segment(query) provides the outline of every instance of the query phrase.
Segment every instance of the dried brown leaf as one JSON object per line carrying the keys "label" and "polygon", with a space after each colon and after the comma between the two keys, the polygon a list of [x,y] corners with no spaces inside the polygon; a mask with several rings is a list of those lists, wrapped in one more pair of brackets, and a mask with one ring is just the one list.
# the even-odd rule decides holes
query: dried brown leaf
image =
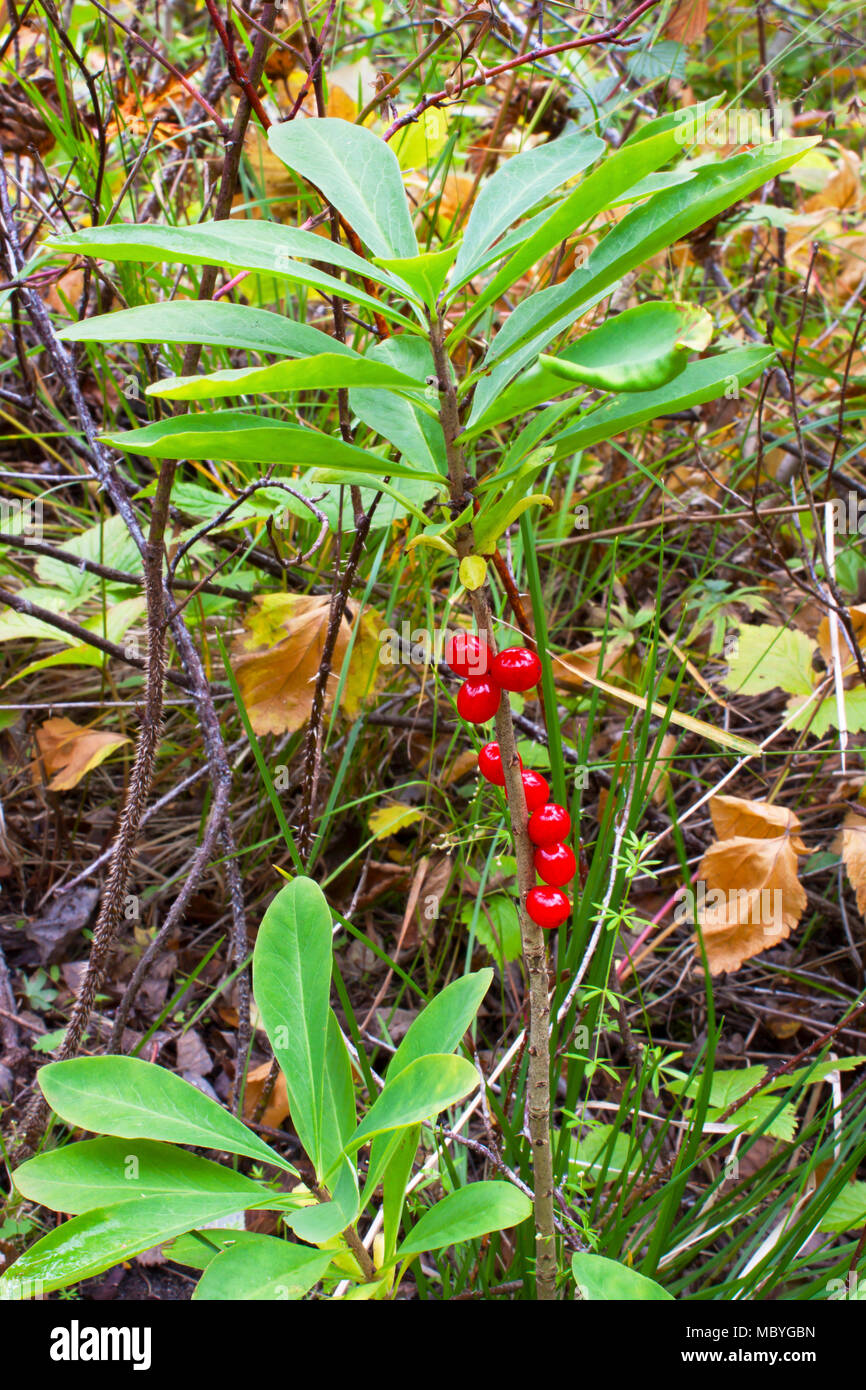
{"label": "dried brown leaf", "polygon": [[735,971],[747,960],[779,944],[798,923],[808,900],[797,876],[797,854],[789,837],[759,838],[736,836],[711,845],[699,867],[698,876],[705,886],[704,900],[699,905],[698,912],[711,972]]}
{"label": "dried brown leaf", "polygon": [[86,774],[95,768],[119,747],[130,742],[127,737],[77,725],[66,717],[55,717],[44,722],[35,733],[40,756],[47,774],[53,776],[48,785],[49,790],[61,791],[73,789]]}

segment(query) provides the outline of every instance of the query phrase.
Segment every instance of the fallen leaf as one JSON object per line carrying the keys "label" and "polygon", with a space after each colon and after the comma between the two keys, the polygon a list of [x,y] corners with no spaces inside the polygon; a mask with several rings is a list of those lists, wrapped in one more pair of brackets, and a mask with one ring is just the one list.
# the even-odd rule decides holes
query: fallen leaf
{"label": "fallen leaf", "polygon": [[[838,642],[843,678],[852,674],[859,669],[850,648],[848,637],[840,623],[838,627]],[[855,605],[847,609],[856,640],[861,649],[866,650],[866,605]],[[819,647],[829,670],[833,669],[833,656],[829,617],[825,616],[819,624],[817,637]]]}
{"label": "fallen leaf", "polygon": [[451,762],[444,768],[440,778],[442,785],[449,786],[461,780],[471,773],[477,770],[478,760],[477,752],[471,748],[461,750]]}
{"label": "fallen leaf", "polygon": [[[330,614],[329,597],[271,593],[256,599],[256,606],[247,612],[245,629],[234,644],[232,665],[253,729],[259,735],[296,732],[309,720]],[[381,625],[377,614],[368,608],[354,622],[355,637],[341,699],[343,711],[353,717],[374,686],[380,669],[378,633]],[[341,622],[325,697],[325,711],[332,711],[354,627],[344,616]]]}
{"label": "fallen leaf", "polygon": [[[281,1126],[290,1113],[285,1075],[280,1071],[277,1075],[270,1098],[262,1116],[262,1123],[276,1130]],[[260,1100],[266,1079],[270,1072],[270,1062],[265,1062],[247,1073],[244,1094],[244,1117],[249,1120],[255,1113]]]}
{"label": "fallen leaf", "polygon": [[801,828],[801,823],[796,815],[789,809],[778,805],[731,796],[717,795],[710,799],[710,812],[717,838],[722,841],[738,836],[758,839],[775,838],[786,834],[791,836],[792,844],[797,854],[811,853],[796,834]]}
{"label": "fallen leaf", "polygon": [[765,624],[743,624],[739,626],[736,650],[730,657],[728,675],[723,678],[725,686],[741,694],[753,695],[780,688],[792,695],[811,695],[814,685],[812,658],[816,646],[806,635],[797,629]]}
{"label": "fallen leaf", "polygon": [[858,911],[866,919],[866,816],[852,810],[846,813],[837,847],[841,853],[849,881],[855,891]]}
{"label": "fallen leaf", "polygon": [[177,1042],[177,1053],[176,1064],[178,1069],[183,1072],[193,1072],[201,1076],[205,1076],[212,1071],[214,1063],[201,1036],[193,1030],[189,1030],[180,1036]]}
{"label": "fallen leaf", "polygon": [[44,965],[59,960],[70,943],[79,939],[82,929],[87,923],[100,898],[99,889],[81,888],[76,893],[53,899],[49,904],[44,916],[28,922],[24,930],[27,938],[36,943],[39,953],[40,963]]}
{"label": "fallen leaf", "polygon": [[635,674],[633,652],[628,641],[611,641],[606,645],[599,670],[599,660],[603,644],[599,639],[585,644],[565,656],[553,656],[554,676],[556,684],[567,689],[580,689],[595,676],[603,675],[628,681]]}
{"label": "fallen leaf", "polygon": [[424,814],[416,808],[394,800],[371,812],[368,818],[369,827],[377,841],[395,834],[422,819]]}
{"label": "fallen leaf", "polygon": [[703,36],[708,23],[708,0],[677,0],[664,25],[663,30],[665,38],[680,43],[692,43]]}
{"label": "fallen leaf", "polygon": [[44,722],[36,731],[36,738],[41,758],[47,774],[54,774],[47,789],[58,791],[73,789],[87,773],[94,769],[119,747],[130,742],[127,737],[77,725],[66,717],[55,717]]}
{"label": "fallen leaf", "polygon": [[699,880],[705,885],[704,903],[697,910],[712,974],[737,970],[747,960],[779,944],[798,923],[807,903],[806,895],[797,877],[797,855],[790,838],[755,839],[738,836],[713,844],[704,856],[698,871]]}
{"label": "fallen leaf", "polygon": [[855,151],[836,146],[840,161],[823,188],[806,200],[803,210],[807,214],[824,209],[851,212],[859,207],[862,199],[860,176],[860,162]]}

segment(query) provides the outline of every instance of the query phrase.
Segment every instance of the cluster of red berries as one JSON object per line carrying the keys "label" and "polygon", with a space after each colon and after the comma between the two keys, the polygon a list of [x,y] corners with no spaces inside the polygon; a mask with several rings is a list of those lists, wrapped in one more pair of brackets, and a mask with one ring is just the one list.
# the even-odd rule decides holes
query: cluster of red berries
{"label": "cluster of red berries", "polygon": [[[527,896],[526,909],[529,916],[538,926],[550,929],[560,926],[570,916],[571,904],[561,888],[573,879],[576,869],[575,855],[565,841],[571,830],[570,817],[566,809],[549,800],[550,789],[546,779],[533,770],[524,770],[521,763],[521,775],[529,818],[528,833],[535,848],[534,867],[545,885],[532,888]],[[506,648],[492,658],[488,646],[476,635],[460,632],[449,640],[444,651],[445,660],[455,674],[465,678],[457,696],[458,713],[468,722],[480,725],[492,718],[499,708],[502,689],[522,693],[537,685],[541,676],[541,663],[534,653],[523,647]],[[479,769],[486,780],[499,787],[505,787],[505,775],[498,743],[487,743],[479,753]]]}
{"label": "cluster of red berries", "polygon": [[460,632],[449,639],[444,650],[445,660],[455,674],[465,678],[457,696],[458,713],[469,723],[482,724],[495,716],[500,704],[502,690],[525,692],[537,685],[541,677],[541,665],[537,656],[525,647],[506,648],[494,657],[486,643],[474,634]]}

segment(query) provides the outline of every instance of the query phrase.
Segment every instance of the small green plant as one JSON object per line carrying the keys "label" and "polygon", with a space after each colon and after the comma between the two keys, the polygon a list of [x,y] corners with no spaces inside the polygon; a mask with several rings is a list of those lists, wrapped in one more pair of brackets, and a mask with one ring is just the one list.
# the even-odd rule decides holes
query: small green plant
{"label": "small green plant", "polygon": [[[322,1279],[348,1279],[348,1297],[388,1298],[419,1253],[460,1243],[519,1224],[531,1216],[531,1200],[509,1181],[474,1182],[407,1217],[406,1192],[423,1125],[476,1089],[479,1077],[472,1063],[455,1053],[492,980],[490,969],[461,977],[438,994],[416,1018],[393,1056],[379,1094],[372,1095],[359,1122],[352,1057],[330,1004],[332,919],[324,895],[311,880],[299,876],[281,890],[262,919],[253,959],[256,1001],[287,1084],[293,1125],[316,1177],[285,1191],[178,1145],[222,1151],[297,1179],[296,1168],[212,1099],[164,1068],[126,1056],[85,1057],[47,1065],[38,1074],[43,1093],[60,1120],[101,1136],[40,1154],[17,1168],[13,1177],[20,1196],[73,1216],[27,1250],[0,1280],[0,1296],[14,1297],[16,1288],[63,1289],[164,1242],[173,1241],[172,1256],[204,1271],[194,1297],[201,1299],[298,1299]],[[210,1227],[252,1208],[277,1211],[294,1240]],[[358,1217],[376,1200],[382,1204],[382,1239],[371,1257],[356,1232]],[[358,1151],[370,1145],[366,1170],[359,1170]]]}
{"label": "small green plant", "polygon": [[[356,536],[341,602],[380,502],[416,529],[410,544],[428,552],[431,582],[437,565],[455,567],[495,675],[469,676],[456,698],[457,711],[471,724],[494,721],[517,869],[518,918],[530,994],[526,1086],[530,1135],[522,1154],[534,1182],[536,1295],[552,1300],[565,1275],[557,1243],[553,1195],[564,1146],[550,1152],[550,1018],[545,928],[567,932],[562,958],[576,970],[585,949],[594,963],[588,985],[606,984],[617,930],[629,922],[611,887],[600,913],[611,930],[595,935],[598,879],[589,879],[586,909],[560,891],[576,871],[576,858],[559,834],[550,847],[531,838],[527,816],[549,802],[549,782],[533,769],[520,773],[509,695],[538,682],[552,709],[556,698],[537,574],[533,574],[532,510],[555,505],[540,486],[554,483],[557,463],[640,424],[738,392],[774,362],[774,351],[760,344],[709,354],[714,324],[705,310],[673,300],[631,306],[586,330],[585,320],[629,274],[789,169],[816,143],[810,138],[765,143],[725,159],[688,159],[682,110],[651,120],[611,151],[589,130],[576,130],[510,159],[482,186],[459,238],[448,232],[436,249],[420,246],[397,159],[386,138],[359,124],[326,117],[286,121],[268,131],[270,147],[295,175],[314,184],[335,214],[330,243],[308,228],[232,218],[186,226],[112,225],[71,233],[49,243],[57,251],[148,265],[221,266],[310,290],[352,308],[353,343],[342,325],[332,336],[293,318],[208,297],[142,305],[72,325],[63,336],[75,342],[197,343],[273,357],[275,361],[149,381],[147,400],[187,403],[194,409],[102,437],[119,450],[159,460],[157,479],[143,492],[210,518],[186,540],[185,555],[245,503],[245,519],[272,520],[289,506],[286,494],[337,531],[342,511],[324,513],[295,489],[349,488]],[[389,1290],[414,1247],[395,1245],[415,1127],[470,1089],[469,1064],[448,1055],[460,1039],[399,1069],[405,1041],[391,1063],[385,1088],[356,1130],[350,1058],[325,1000],[316,1022],[280,1041],[287,979],[307,980],[308,961],[281,961],[275,947],[274,971],[257,970],[257,999],[289,1083],[293,1122],[327,1200],[283,1216],[296,1235],[318,1245],[348,1231],[381,1178],[389,1208],[380,1286]],[[489,577],[498,574],[526,640],[532,640],[497,545],[518,520],[530,575],[537,654],[524,647],[497,652]],[[495,333],[496,306],[567,241],[606,221],[607,231],[572,273],[520,299]],[[177,460],[231,463],[239,489],[232,503],[173,477]],[[42,1071],[44,1092],[65,1119],[85,1123],[56,1078],[96,1073],[122,1059],[89,1059]],[[677,714],[675,720],[724,748],[755,752],[755,746],[721,728]],[[311,391],[339,408],[323,429],[297,413]],[[562,749],[551,738],[551,775],[560,813],[567,814]],[[411,1077],[424,1097],[423,1113],[393,1121]],[[462,1211],[476,1203],[493,1217],[481,1183],[445,1198]],[[355,1153],[373,1139],[367,1185],[359,1198]],[[621,878],[636,873],[640,848],[627,839]],[[312,721],[306,769],[315,783],[316,730]],[[309,797],[299,843],[304,852],[312,845]],[[214,1256],[205,1280],[223,1259],[242,1259],[239,1248]],[[494,1184],[497,1200],[521,1196],[506,1184]],[[685,1180],[679,1176],[668,1197],[673,1210]],[[337,220],[352,229],[351,246],[340,240]],[[297,1070],[297,1038],[308,1048]],[[521,670],[506,670],[518,651]]]}

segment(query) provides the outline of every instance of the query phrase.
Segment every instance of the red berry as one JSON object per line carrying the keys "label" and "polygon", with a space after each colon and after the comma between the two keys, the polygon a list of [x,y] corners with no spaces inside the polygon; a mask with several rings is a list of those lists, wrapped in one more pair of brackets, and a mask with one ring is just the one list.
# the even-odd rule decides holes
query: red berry
{"label": "red berry", "polygon": [[490,650],[484,641],[474,634],[460,631],[447,639],[443,651],[444,660],[456,675],[465,678],[478,678],[489,675],[491,664]]}
{"label": "red berry", "polygon": [[537,655],[526,648],[517,646],[502,650],[494,657],[491,668],[492,676],[503,689],[513,692],[525,692],[538,684],[542,674],[541,663]]}
{"label": "red berry", "polygon": [[571,819],[568,812],[562,806],[551,802],[538,809],[530,818],[528,829],[529,837],[533,844],[537,846],[551,845],[565,840],[571,832]]}
{"label": "red berry", "polygon": [[501,689],[487,676],[466,680],[458,691],[456,703],[458,712],[463,719],[470,723],[481,724],[494,717],[499,707],[501,699]]}
{"label": "red berry", "polygon": [[522,778],[527,809],[530,815],[547,802],[550,792],[549,785],[544,777],[531,769],[522,772]]}
{"label": "red berry", "polygon": [[561,887],[571,881],[576,871],[576,860],[573,851],[562,842],[537,848],[534,855],[535,869],[539,876],[546,884],[556,887]]}
{"label": "red berry", "polygon": [[552,929],[561,925],[567,920],[571,910],[571,905],[566,895],[557,888],[547,887],[535,887],[528,892],[526,902],[526,910],[531,920],[544,929]]}
{"label": "red berry", "polygon": [[498,743],[493,742],[484,745],[480,751],[478,760],[479,770],[486,780],[495,785],[501,787],[505,787],[505,773],[502,763],[500,749]]}

